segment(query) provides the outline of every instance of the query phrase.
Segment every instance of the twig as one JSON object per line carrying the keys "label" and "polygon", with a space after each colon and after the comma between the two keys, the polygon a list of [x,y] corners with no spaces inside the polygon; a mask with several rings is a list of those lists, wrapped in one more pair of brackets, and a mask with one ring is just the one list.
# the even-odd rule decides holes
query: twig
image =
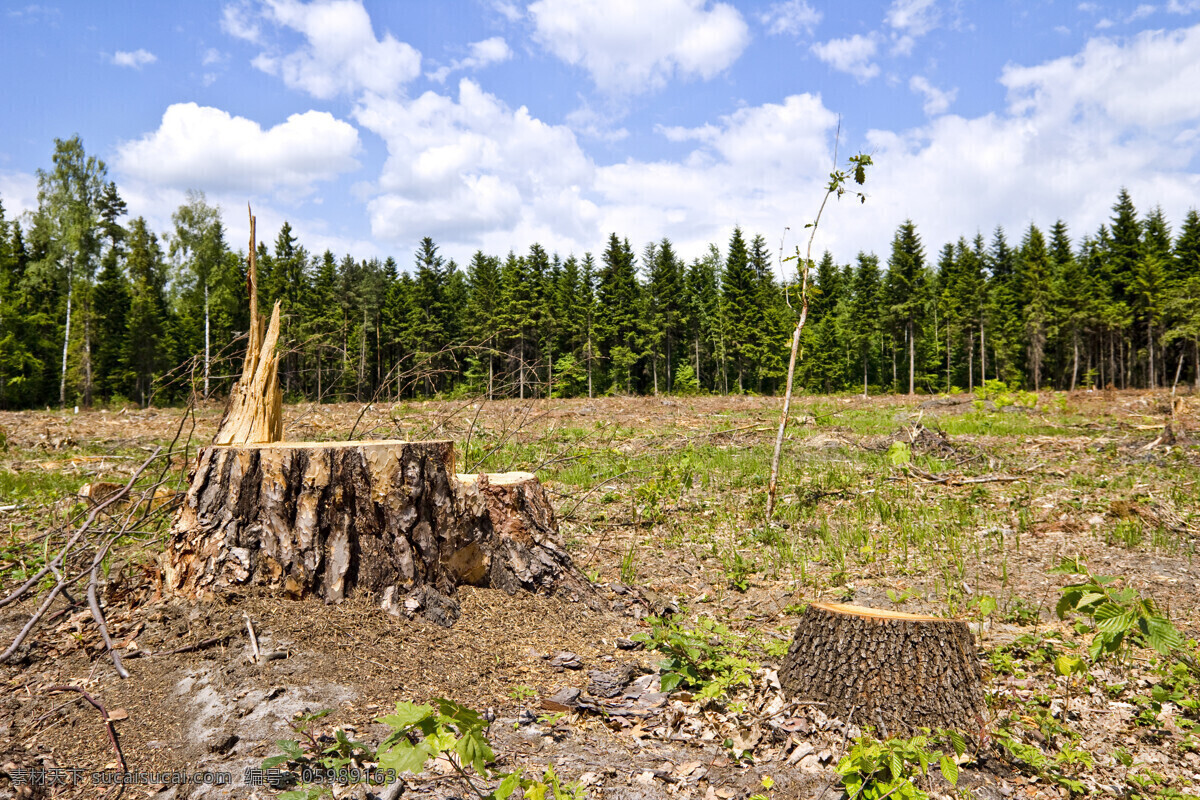
{"label": "twig", "polygon": [[123,679],[129,678],[129,674],[122,664],[119,656],[111,641],[104,616],[99,603],[96,590],[100,579],[100,568],[103,560],[112,544],[122,533],[118,532],[109,537],[103,546],[96,551],[91,568],[91,576],[87,590],[88,605],[98,628],[106,650],[110,656],[117,674]]}
{"label": "twig", "polygon": [[245,620],[248,633],[252,649],[253,656],[253,660],[256,664],[260,658],[260,653],[256,635],[251,621],[247,613],[243,611],[243,616]]}
{"label": "twig", "polygon": [[116,752],[120,768],[122,773],[128,772],[125,760],[121,750],[115,729],[104,706],[82,688],[69,685],[54,685],[49,687],[49,691],[72,691],[78,693],[102,714],[110,741]]}

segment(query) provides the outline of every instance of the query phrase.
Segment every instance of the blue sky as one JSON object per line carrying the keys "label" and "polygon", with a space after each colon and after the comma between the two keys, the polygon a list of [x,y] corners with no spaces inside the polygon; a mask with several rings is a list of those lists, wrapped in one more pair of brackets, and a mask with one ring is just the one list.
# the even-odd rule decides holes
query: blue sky
{"label": "blue sky", "polygon": [[228,2],[5,3],[0,8],[0,198],[9,217],[36,205],[36,170],[49,167],[54,138],[80,134],[88,152],[103,158],[131,209],[164,233],[188,189],[199,189],[223,208],[231,242],[246,240],[245,202],[254,203],[260,235],[271,240],[286,218],[309,250],[395,257],[406,266],[417,241],[428,234],[461,263],[477,248],[500,254],[538,241],[559,253],[600,251],[610,230],[636,245],[668,235],[689,259],[714,241],[724,246],[735,224],[792,247],[819,204],[840,118],[840,157],[862,150],[874,156],[866,206],[845,202],[828,210],[816,244],[849,261],[860,248],[885,255],[897,223],[913,218],[931,256],[944,242],[1004,225],[1015,241],[1032,221],[1046,228],[1062,217],[1077,237],[1105,222],[1119,187],[1127,186],[1141,211],[1159,204],[1176,225],[1200,197],[1200,0],[1112,3],[1047,0],[900,0],[846,3],[684,0],[469,0],[438,2],[235,0]]}

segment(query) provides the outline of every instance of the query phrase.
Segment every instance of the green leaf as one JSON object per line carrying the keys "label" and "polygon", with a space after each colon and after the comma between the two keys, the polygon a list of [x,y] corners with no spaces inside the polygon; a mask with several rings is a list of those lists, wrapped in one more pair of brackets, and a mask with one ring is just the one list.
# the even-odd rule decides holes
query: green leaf
{"label": "green leaf", "polygon": [[675,690],[683,680],[683,676],[676,672],[667,672],[662,675],[661,680],[661,688],[663,692],[669,693]]}
{"label": "green leaf", "polygon": [[954,761],[942,754],[939,762],[940,770],[944,778],[953,785],[957,784],[959,773],[958,768]]}
{"label": "green leaf", "polygon": [[473,731],[461,737],[454,746],[454,750],[460,757],[464,764],[470,763],[477,773],[481,775],[486,775],[486,765],[495,760],[495,755],[481,731]]}
{"label": "green leaf", "polygon": [[439,710],[442,715],[452,721],[461,733],[474,729],[481,729],[486,727],[486,723],[480,714],[472,709],[442,698],[436,698],[434,702],[438,704]]}
{"label": "green leaf", "polygon": [[405,731],[433,715],[434,711],[433,707],[428,705],[419,705],[403,701],[396,703],[395,713],[376,720],[398,731]]}
{"label": "green leaf", "polygon": [[287,756],[294,760],[302,759],[304,756],[302,749],[296,740],[278,740],[276,744]]}
{"label": "green leaf", "polygon": [[503,779],[493,793],[494,800],[506,800],[519,788],[521,781],[521,773],[508,773]]}
{"label": "green leaf", "polygon": [[287,763],[288,761],[292,760],[290,756],[283,755],[266,758],[262,763],[262,769],[271,769]]}
{"label": "green leaf", "polygon": [[1095,616],[1098,621],[1097,630],[1106,633],[1116,634],[1125,632],[1134,624],[1137,619],[1137,614],[1131,610],[1101,619],[1099,613]]}
{"label": "green leaf", "polygon": [[1054,659],[1054,668],[1057,675],[1066,676],[1084,672],[1086,668],[1084,661],[1077,657],[1065,655],[1060,655]]}
{"label": "green leaf", "polygon": [[899,755],[896,751],[892,751],[889,755],[889,764],[888,764],[892,779],[898,779],[902,777],[903,773],[903,763]]}
{"label": "green leaf", "polygon": [[406,740],[402,740],[390,749],[379,754],[379,767],[383,770],[393,769],[398,774],[406,772],[418,774],[424,770],[424,765],[431,754],[430,749],[425,742],[415,745]]}
{"label": "green leaf", "polygon": [[911,451],[907,443],[897,441],[892,443],[887,452],[887,457],[893,466],[900,466],[911,462]]}

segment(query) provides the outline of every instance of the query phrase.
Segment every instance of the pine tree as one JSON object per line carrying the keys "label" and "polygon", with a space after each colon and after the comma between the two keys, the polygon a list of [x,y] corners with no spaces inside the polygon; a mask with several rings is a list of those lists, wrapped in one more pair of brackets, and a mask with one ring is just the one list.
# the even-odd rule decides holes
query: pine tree
{"label": "pine tree", "polygon": [[893,240],[886,281],[886,293],[890,314],[905,338],[909,359],[908,394],[915,394],[916,335],[920,329],[928,282],[921,241],[911,220],[906,220],[898,229]]}
{"label": "pine tree", "polygon": [[632,394],[634,388],[634,367],[643,354],[644,340],[639,310],[639,288],[632,250],[627,240],[622,241],[613,232],[604,253],[597,284],[598,308],[596,325],[601,354],[609,363],[608,389]]}
{"label": "pine tree", "polygon": [[156,236],[148,228],[145,219],[139,216],[129,227],[127,267],[131,284],[131,300],[127,326],[128,331],[126,361],[132,373],[134,391],[143,408],[148,405],[152,396],[155,380],[169,364],[165,361],[170,349],[167,333],[168,314],[165,293],[166,277],[162,251]]}
{"label": "pine tree", "polygon": [[880,304],[880,278],[878,258],[873,254],[868,254],[859,251],[852,290],[851,340],[861,365],[863,386],[863,397],[867,396],[869,389],[869,367],[874,351],[874,345],[880,330],[879,310]]}
{"label": "pine tree", "polygon": [[1173,274],[1168,308],[1171,314],[1171,325],[1163,340],[1178,341],[1191,344],[1194,389],[1200,392],[1200,214],[1192,208],[1187,214],[1174,248]]}
{"label": "pine tree", "polygon": [[725,339],[729,356],[733,359],[737,374],[738,393],[745,392],[745,377],[753,355],[759,315],[756,305],[757,296],[755,275],[750,263],[746,244],[740,227],[734,228],[721,277],[721,287],[725,326]]}
{"label": "pine tree", "polygon": [[1051,313],[1053,268],[1046,248],[1044,236],[1036,226],[1031,224],[1022,242],[1018,264],[1017,284],[1021,299],[1028,353],[1029,374],[1035,391],[1039,391]]}

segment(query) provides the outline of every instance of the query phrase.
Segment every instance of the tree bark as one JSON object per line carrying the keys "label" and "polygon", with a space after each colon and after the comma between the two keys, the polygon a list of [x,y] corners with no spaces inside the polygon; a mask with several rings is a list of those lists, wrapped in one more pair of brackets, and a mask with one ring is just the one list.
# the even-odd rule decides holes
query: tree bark
{"label": "tree bark", "polygon": [[365,441],[321,443],[290,442],[204,447],[170,539],[162,567],[165,594],[203,601],[255,587],[296,599],[315,596],[334,603],[354,594],[374,595],[388,612],[410,616],[417,613],[446,626],[459,617],[455,589],[462,584],[545,593],[565,592],[595,608],[600,607],[589,582],[575,567],[559,540],[553,509],[540,483],[531,473],[455,476],[452,442]]}
{"label": "tree bark", "polygon": [[877,736],[911,735],[921,728],[952,728],[966,733],[977,732],[983,727],[984,702],[980,671],[971,634],[965,622],[837,604],[813,604],[804,612],[778,676],[788,696],[821,704],[825,713],[859,725],[875,725]]}

